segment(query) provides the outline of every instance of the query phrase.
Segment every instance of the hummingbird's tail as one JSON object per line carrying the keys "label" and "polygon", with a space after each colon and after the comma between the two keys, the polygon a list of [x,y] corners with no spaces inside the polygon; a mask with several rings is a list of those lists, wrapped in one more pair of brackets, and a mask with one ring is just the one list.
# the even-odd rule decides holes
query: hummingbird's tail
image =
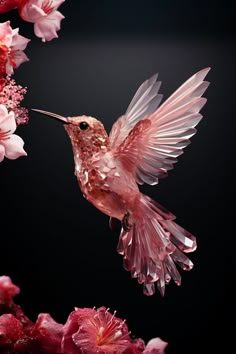
{"label": "hummingbird's tail", "polygon": [[185,270],[191,270],[193,266],[193,262],[182,252],[193,252],[196,248],[196,240],[194,236],[173,221],[175,216],[149,197],[142,194],[133,214],[134,220],[133,226],[129,231],[121,230],[119,241],[117,248],[118,253],[123,255],[123,264],[125,269],[131,272],[131,276],[137,279],[140,284],[143,284],[143,291],[145,295],[152,295],[155,291],[155,282],[162,296],[164,296],[165,288],[165,284],[168,284],[172,278],[177,285],[181,285],[181,276],[176,266],[176,264]]}

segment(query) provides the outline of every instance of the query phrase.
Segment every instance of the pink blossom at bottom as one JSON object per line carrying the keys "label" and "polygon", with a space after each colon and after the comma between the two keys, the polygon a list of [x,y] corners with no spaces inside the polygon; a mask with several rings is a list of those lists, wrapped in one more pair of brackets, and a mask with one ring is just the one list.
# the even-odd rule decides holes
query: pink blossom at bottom
{"label": "pink blossom at bottom", "polygon": [[14,296],[20,293],[20,289],[12,283],[10,277],[4,276],[0,276],[0,353],[3,354],[104,354],[164,354],[167,343],[159,338],[155,338],[149,341],[146,347],[144,342],[141,338],[131,339],[126,322],[115,316],[115,311],[112,315],[106,307],[94,308],[76,308],[69,315],[64,325],[58,323],[47,313],[40,313],[34,324],[24,313],[20,306],[15,304],[13,301]]}

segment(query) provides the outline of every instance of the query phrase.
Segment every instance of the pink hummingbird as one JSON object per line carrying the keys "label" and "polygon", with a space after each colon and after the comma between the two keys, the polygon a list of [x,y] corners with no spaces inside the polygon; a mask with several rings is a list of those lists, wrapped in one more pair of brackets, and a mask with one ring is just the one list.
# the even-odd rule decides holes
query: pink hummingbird
{"label": "pink hummingbird", "polygon": [[163,297],[166,286],[172,278],[177,285],[181,285],[181,276],[175,264],[186,270],[192,270],[193,264],[185,253],[194,252],[197,246],[195,237],[190,233],[174,222],[175,216],[149,197],[141,193],[137,185],[145,183],[151,185],[157,184],[159,179],[167,176],[167,171],[173,168],[173,164],[177,162],[177,157],[183,153],[183,149],[190,143],[189,139],[196,133],[195,127],[202,118],[200,111],[208,99],[201,97],[210,83],[203,80],[211,68],[205,68],[191,77],[182,85],[158,108],[162,95],[158,93],[161,84],[156,73],[139,87],[125,113],[114,124],[108,136],[101,121],[89,116],[64,117],[60,115],[37,109],[33,110],[58,119],[64,123],[71,142],[74,155],[75,173],[82,192],[86,199],[102,212],[110,217],[110,226],[116,218],[121,221],[122,226],[117,247],[117,252],[123,256],[123,265],[126,270],[131,272],[131,278],[137,278],[139,284],[143,284],[143,291],[145,295],[153,295],[155,291],[155,284]]}

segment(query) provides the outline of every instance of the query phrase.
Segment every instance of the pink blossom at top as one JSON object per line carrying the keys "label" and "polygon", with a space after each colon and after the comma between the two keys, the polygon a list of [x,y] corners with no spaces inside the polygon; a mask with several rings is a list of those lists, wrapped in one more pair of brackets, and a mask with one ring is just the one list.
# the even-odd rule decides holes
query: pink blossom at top
{"label": "pink blossom at top", "polygon": [[57,32],[60,29],[61,21],[65,17],[56,9],[66,0],[28,0],[26,4],[19,9],[19,13],[23,20],[34,23],[34,31],[36,36],[42,39],[43,42],[47,41],[51,41],[53,39],[58,37]]}
{"label": "pink blossom at top", "polygon": [[12,29],[10,25],[10,21],[8,21],[4,23],[0,23],[0,79],[2,79],[2,77],[6,75],[6,64],[8,60],[8,54],[9,54],[12,37]]}
{"label": "pink blossom at top", "polygon": [[10,277],[6,276],[0,276],[0,303],[8,304],[12,303],[14,296],[20,293],[20,291],[19,287],[13,284]]}
{"label": "pink blossom at top", "polygon": [[9,159],[13,160],[21,156],[26,156],[27,154],[23,148],[24,142],[18,135],[12,134],[15,132],[16,128],[16,124],[14,112],[12,111],[8,113],[7,109],[4,105],[0,104],[0,162],[4,159],[4,155],[5,156]]}
{"label": "pink blossom at top", "polygon": [[17,68],[24,62],[29,61],[29,59],[23,51],[26,47],[30,39],[22,36],[18,33],[19,29],[18,28],[14,29],[11,28],[10,21],[5,22],[0,24],[0,48],[1,56],[0,60],[5,67],[1,71],[5,69],[5,73],[1,72],[1,75],[8,74],[12,74],[15,68]]}

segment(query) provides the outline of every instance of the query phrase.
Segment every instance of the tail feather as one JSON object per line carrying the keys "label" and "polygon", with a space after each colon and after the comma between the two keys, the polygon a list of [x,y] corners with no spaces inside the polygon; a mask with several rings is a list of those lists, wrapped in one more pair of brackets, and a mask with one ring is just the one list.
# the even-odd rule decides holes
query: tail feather
{"label": "tail feather", "polygon": [[130,231],[126,231],[122,228],[117,248],[118,253],[123,255],[123,265],[126,270],[131,272],[132,278],[137,278],[138,283],[143,284],[143,290],[144,294],[149,296],[155,294],[155,283],[162,296],[164,296],[165,290],[165,285],[169,283],[172,278],[177,285],[181,285],[181,276],[176,266],[176,264],[184,270],[191,270],[193,266],[193,262],[182,252],[193,252],[197,247],[195,237],[173,221],[175,216],[149,197],[141,194],[141,198],[134,212],[134,223]]}

